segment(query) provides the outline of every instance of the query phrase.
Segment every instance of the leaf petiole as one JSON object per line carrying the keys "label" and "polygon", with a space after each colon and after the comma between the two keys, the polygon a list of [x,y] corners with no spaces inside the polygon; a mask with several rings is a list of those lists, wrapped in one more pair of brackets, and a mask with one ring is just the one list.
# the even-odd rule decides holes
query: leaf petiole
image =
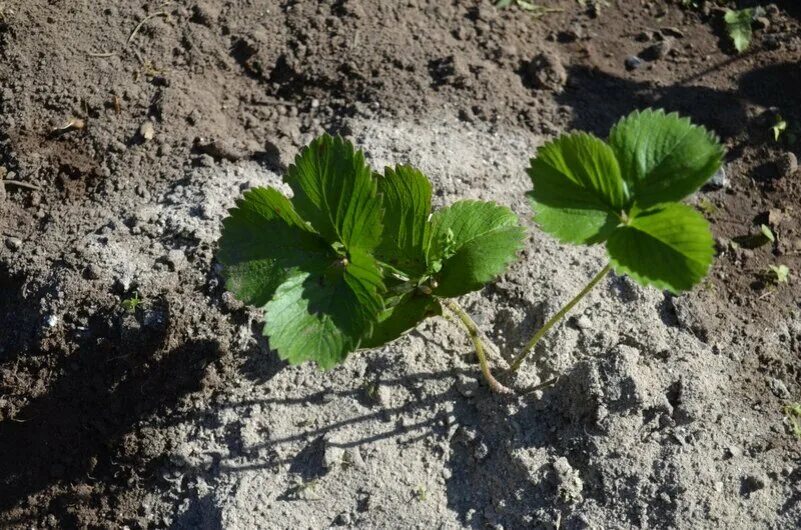
{"label": "leaf petiole", "polygon": [[596,274],[584,288],[571,300],[555,314],[536,332],[532,338],[526,345],[522,352],[514,359],[507,373],[512,374],[516,372],[526,358],[534,349],[541,338],[556,324],[602,280],[611,270],[611,264],[607,264],[600,272]]}
{"label": "leaf petiole", "polygon": [[444,300],[445,305],[461,322],[467,331],[470,338],[473,343],[479,362],[482,373],[492,391],[503,394],[512,394],[513,391],[499,382],[492,374],[487,360],[484,345],[480,333],[477,326],[470,316],[453,300]]}

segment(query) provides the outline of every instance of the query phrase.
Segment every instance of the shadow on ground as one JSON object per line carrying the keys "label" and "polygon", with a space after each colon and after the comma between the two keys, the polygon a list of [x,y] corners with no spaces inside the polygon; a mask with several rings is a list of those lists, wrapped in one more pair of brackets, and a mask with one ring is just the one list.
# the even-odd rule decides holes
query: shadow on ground
{"label": "shadow on ground", "polygon": [[[568,88],[557,96],[557,102],[571,106],[570,128],[588,130],[602,137],[606,137],[611,126],[621,117],[636,109],[655,107],[677,112],[714,131],[725,140],[739,138],[747,132],[747,142],[753,144],[764,143],[770,139],[770,131],[761,116],[748,116],[748,104],[757,104],[765,108],[776,107],[780,109],[784,117],[792,121],[801,117],[797,109],[801,92],[801,68],[798,63],[781,63],[747,71],[739,78],[737,90],[720,90],[694,84],[700,81],[706,74],[742,58],[734,57],[686,80],[667,87],[660,87],[647,82],[639,82],[617,77],[586,66],[570,67]],[[729,151],[728,159],[740,157],[745,144],[738,140]]]}
{"label": "shadow on ground", "polygon": [[[78,347],[59,356],[47,354],[58,362],[45,368],[53,376],[42,394],[17,411],[14,418],[5,418],[0,425],[0,513],[25,505],[28,499],[49,488],[56,488],[61,491],[41,513],[56,513],[62,525],[79,524],[79,519],[70,520],[70,507],[88,501],[73,486],[80,484],[124,485],[131,478],[150,480],[155,461],[138,458],[152,449],[145,446],[146,439],[125,436],[137,429],[137,422],[160,410],[168,410],[184,396],[199,389],[206,366],[219,356],[219,343],[207,340],[186,340],[173,347],[169,307],[163,303],[160,309],[165,320],[148,328],[132,315],[98,310],[91,318],[89,332],[76,340]],[[18,320],[27,325],[25,318],[15,320],[5,313],[2,327],[9,330]],[[36,357],[44,353],[20,347],[19,356]],[[36,343],[23,335],[16,335],[18,345]],[[9,360],[5,356],[2,360],[5,369]]]}

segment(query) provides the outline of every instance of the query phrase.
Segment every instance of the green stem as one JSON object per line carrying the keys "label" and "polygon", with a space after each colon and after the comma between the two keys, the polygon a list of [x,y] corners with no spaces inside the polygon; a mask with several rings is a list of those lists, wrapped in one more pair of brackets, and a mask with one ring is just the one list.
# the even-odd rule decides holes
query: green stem
{"label": "green stem", "polygon": [[457,316],[466,329],[471,340],[478,358],[481,370],[491,390],[498,393],[509,394],[513,391],[503,385],[495,379],[490,370],[486,356],[483,342],[478,327],[469,315],[453,300],[444,300],[446,307]]}
{"label": "green stem", "polygon": [[524,360],[534,349],[541,338],[557,323],[582,299],[611,271],[611,264],[607,264],[599,273],[594,276],[581,292],[580,292],[561,309],[554,315],[538,330],[519,355],[513,361],[508,371],[510,374],[516,372]]}

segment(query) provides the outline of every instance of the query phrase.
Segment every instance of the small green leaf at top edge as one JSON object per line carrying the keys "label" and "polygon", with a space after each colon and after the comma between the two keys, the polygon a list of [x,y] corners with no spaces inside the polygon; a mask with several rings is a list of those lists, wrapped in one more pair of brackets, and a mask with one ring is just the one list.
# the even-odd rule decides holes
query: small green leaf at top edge
{"label": "small green leaf at top edge", "polygon": [[409,166],[400,165],[395,168],[386,168],[385,174],[376,176],[379,192],[381,194],[384,212],[383,221],[384,227],[380,243],[375,252],[377,259],[413,277],[419,277],[426,272],[425,251],[424,246],[427,236],[431,206],[432,187],[428,178],[421,172]]}
{"label": "small green leaf at top edge", "polygon": [[510,209],[491,202],[465,200],[457,202],[450,206],[434,213],[431,220],[431,232],[427,258],[430,270],[438,270],[434,276],[437,286],[433,291],[436,296],[453,297],[477,290],[504,272],[509,264],[516,258],[516,254],[523,246],[525,231],[520,225],[517,217]]}
{"label": "small green leaf at top edge", "polygon": [[442,314],[442,309],[439,302],[433,297],[416,292],[411,292],[404,295],[393,305],[381,313],[370,337],[362,340],[361,348],[374,348],[382,346],[398,338],[407,332],[413,329],[421,322],[431,316]]}
{"label": "small green leaf at top edge", "polygon": [[265,307],[266,320],[264,332],[269,338],[270,347],[277,351],[281,358],[294,365],[306,361],[314,361],[323,369],[328,369],[344,361],[348,354],[358,348],[364,336],[369,336],[383,308],[383,304],[379,291],[380,272],[375,263],[367,256],[355,254],[348,263],[340,262],[329,263],[315,270],[294,272],[278,287],[273,298]]}
{"label": "small green leaf at top edge", "polygon": [[300,216],[307,221],[330,243],[339,242],[349,249],[358,247],[368,251],[374,249],[379,243],[382,228],[380,202],[377,197],[377,184],[369,167],[366,163],[362,152],[354,149],[353,145],[340,137],[324,135],[313,141],[301,151],[287,171],[285,179],[294,192],[292,203]]}
{"label": "small green leaf at top edge", "polygon": [[610,259],[617,273],[626,273],[641,285],[650,285],[676,293],[688,290],[706,275],[714,257],[714,242],[707,222],[702,215],[688,206],[678,203],[669,203],[638,212],[628,225],[619,228],[611,235],[606,244]]}
{"label": "small green leaf at top edge", "polygon": [[619,165],[611,148],[600,139],[585,133],[573,133],[559,138],[540,147],[528,170],[534,189],[529,195],[533,201],[534,219],[543,230],[564,242],[578,244],[590,244],[605,240],[619,221],[619,217],[629,204],[628,192],[622,178]]}
{"label": "small green leaf at top edge", "polygon": [[750,45],[753,33],[752,26],[757,13],[756,8],[747,8],[740,10],[735,10],[727,9],[724,18],[726,25],[727,31],[738,53],[744,52]]}
{"label": "small green leaf at top edge", "polygon": [[609,143],[619,161],[621,172],[633,199],[639,207],[646,208],[661,203],[681,200],[698,189],[721,168],[724,150],[715,136],[702,127],[694,125],[689,120],[674,113],[668,114],[661,110],[648,109],[643,111],[636,111],[620,120],[610,131]]}
{"label": "small green leaf at top edge", "polygon": [[276,289],[286,278],[291,269],[305,269],[333,259],[334,255],[329,246],[320,236],[310,231],[307,226],[297,215],[288,199],[273,188],[256,188],[245,193],[224,221],[218,259],[224,266],[223,273],[226,279],[226,288],[240,300],[251,305],[262,307],[269,301]]}

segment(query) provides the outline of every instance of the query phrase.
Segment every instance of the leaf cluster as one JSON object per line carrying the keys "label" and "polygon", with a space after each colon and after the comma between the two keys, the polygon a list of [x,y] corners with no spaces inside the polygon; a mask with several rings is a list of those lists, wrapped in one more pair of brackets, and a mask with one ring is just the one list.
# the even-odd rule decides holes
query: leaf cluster
{"label": "leaf cluster", "polygon": [[441,313],[440,298],[454,297],[479,289],[504,271],[522,245],[524,232],[512,211],[493,202],[463,201],[432,212],[432,187],[426,175],[405,164],[377,173],[367,165],[363,154],[342,138],[323,135],[301,151],[283,178],[293,192],[290,199],[274,188],[259,188],[248,191],[224,221],[218,258],[223,265],[228,289],[244,302],[265,310],[265,333],[280,357],[294,364],[313,359],[324,370],[342,362],[351,351],[386,344],[412,328],[428,316]]}
{"label": "leaf cluster", "polygon": [[607,142],[583,132],[564,135],[538,149],[528,171],[535,188],[530,194],[535,212],[535,220],[544,231],[566,243],[581,244],[604,243],[615,272],[627,274],[642,285],[652,285],[676,293],[689,289],[705,275],[713,259],[713,242],[708,223],[701,214],[679,201],[696,190],[720,168],[724,151],[714,136],[704,129],[675,114],[666,114],[662,111],[646,110],[632,113],[613,126]]}

